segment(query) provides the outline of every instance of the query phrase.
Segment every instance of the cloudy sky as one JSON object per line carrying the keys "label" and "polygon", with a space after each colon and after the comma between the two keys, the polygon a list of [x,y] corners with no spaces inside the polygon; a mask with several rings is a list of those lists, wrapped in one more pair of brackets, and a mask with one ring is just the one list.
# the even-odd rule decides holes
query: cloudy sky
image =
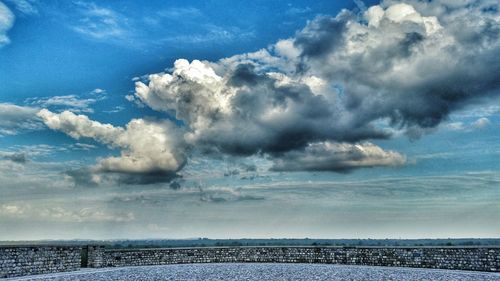
{"label": "cloudy sky", "polygon": [[500,43],[500,8],[497,0],[313,1],[223,1],[112,1],[0,0],[0,240],[33,239],[187,238],[192,237],[227,238],[253,237],[370,238],[500,237]]}

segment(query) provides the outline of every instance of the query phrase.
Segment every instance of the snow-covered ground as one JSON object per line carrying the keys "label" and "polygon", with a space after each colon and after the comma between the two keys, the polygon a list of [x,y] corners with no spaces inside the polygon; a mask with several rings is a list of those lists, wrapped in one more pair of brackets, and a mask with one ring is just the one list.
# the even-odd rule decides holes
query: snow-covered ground
{"label": "snow-covered ground", "polygon": [[156,266],[113,268],[99,269],[88,269],[76,272],[51,274],[26,277],[2,279],[7,280],[57,281],[130,281],[134,280],[149,281],[170,280],[181,281],[185,280],[196,281],[220,280],[218,281],[233,280],[257,281],[264,280],[297,280],[301,281],[318,280],[350,280],[354,281],[383,280],[395,280],[399,281],[414,280],[458,280],[463,281],[500,280],[500,273],[492,273],[423,269],[380,267],[312,264],[274,264],[254,263],[236,264],[228,263],[224,264],[191,264]]}

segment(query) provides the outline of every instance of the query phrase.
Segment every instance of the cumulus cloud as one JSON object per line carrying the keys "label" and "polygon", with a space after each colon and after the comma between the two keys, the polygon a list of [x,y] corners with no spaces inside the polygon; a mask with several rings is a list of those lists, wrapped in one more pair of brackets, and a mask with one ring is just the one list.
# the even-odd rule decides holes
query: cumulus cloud
{"label": "cumulus cloud", "polygon": [[[353,22],[350,13],[344,13],[334,18],[320,18],[308,26],[296,40],[296,45],[304,50],[302,53],[303,65],[309,71],[336,83],[342,84],[345,90],[345,108],[351,112],[355,112],[358,122],[367,122],[377,118],[388,117],[394,125],[409,128],[415,127],[426,128],[435,127],[452,111],[460,108],[467,103],[498,92],[498,73],[500,64],[487,62],[496,61],[499,51],[498,30],[492,26],[498,26],[498,15],[480,12],[481,7],[458,8],[463,14],[467,9],[468,14],[455,17],[453,21],[445,20],[432,15],[426,16],[419,13],[413,6],[406,4],[383,5],[369,8],[365,15],[368,25]],[[477,37],[472,42],[465,33],[475,33]],[[445,6],[441,2],[435,1],[428,6]],[[324,38],[315,36],[319,31],[326,32]],[[332,36],[338,38],[338,42],[328,42]],[[482,31],[477,25],[483,21]],[[477,20],[480,13],[481,21]],[[456,30],[459,24],[461,30]],[[479,4],[484,1],[475,1]]]}
{"label": "cumulus cloud", "polygon": [[13,26],[15,18],[13,14],[7,6],[1,2],[0,3],[0,47],[6,44],[10,43],[10,39],[7,36],[7,31]]}
{"label": "cumulus cloud", "polygon": [[[257,153],[278,153],[306,146],[309,142],[331,139],[343,141],[359,140],[369,137],[388,137],[385,132],[376,130],[371,124],[360,124],[357,130],[346,130],[347,123],[326,97],[319,92],[314,94],[313,89],[321,88],[321,80],[310,77],[302,78],[298,81],[282,73],[259,73],[256,66],[247,61],[243,63],[227,61],[229,71],[227,75],[219,76],[208,62],[194,61],[190,63],[182,59],[175,62],[173,74],[152,74],[148,85],[136,81],[136,96],[153,109],[174,113],[177,118],[184,121],[190,129],[184,137],[188,143],[211,150],[238,155],[249,155]],[[316,84],[318,87],[309,87],[307,83]]]}
{"label": "cumulus cloud", "polygon": [[281,157],[274,159],[274,164],[271,170],[278,171],[326,171],[347,172],[357,168],[383,166],[398,166],[402,165],[406,162],[406,158],[397,152],[391,151],[386,151],[379,147],[371,143],[350,144],[346,143],[321,142],[317,143],[309,144],[304,150],[287,152]]}
{"label": "cumulus cloud", "polygon": [[0,103],[0,136],[5,135],[15,135],[23,132],[42,129],[43,125],[39,119],[36,115],[39,109],[31,107],[21,106],[16,105],[8,103]]}
{"label": "cumulus cloud", "polygon": [[280,41],[271,47],[252,53],[237,55],[217,62],[177,60],[171,72],[151,74],[147,82],[136,81],[136,97],[153,109],[172,113],[186,124],[187,130],[185,137],[187,143],[207,150],[239,155],[266,154],[277,156],[288,153],[300,153],[320,143],[330,142],[353,145],[374,139],[390,137],[391,130],[377,125],[384,120],[397,130],[403,130],[411,139],[432,131],[452,112],[464,106],[498,94],[500,66],[498,58],[500,53],[498,2],[477,0],[462,4],[439,1],[428,2],[410,1],[406,3],[386,1],[366,9],[361,20],[356,14],[345,10],[334,17],[320,16],[310,22],[292,38]]}
{"label": "cumulus cloud", "polygon": [[76,139],[91,138],[112,148],[116,148],[121,150],[120,156],[113,156],[102,159],[90,170],[96,173],[106,173],[117,174],[124,182],[145,183],[164,181],[170,181],[183,166],[186,160],[179,131],[174,129],[175,125],[166,121],[156,121],[140,119],[133,119],[123,128],[101,123],[91,120],[86,115],[77,115],[69,111],[65,111],[59,114],[43,109],[38,114],[49,128],[61,131]]}
{"label": "cumulus cloud", "polygon": [[[126,96],[127,100],[148,106],[155,110],[172,114],[183,126],[177,127],[171,123],[133,119],[125,129],[92,121],[85,116],[66,112],[57,114],[42,110],[39,114],[50,128],[62,131],[75,138],[89,137],[109,146],[121,149],[121,156],[101,159],[96,167],[100,172],[153,175],[178,172],[185,162],[184,147],[189,146],[204,152],[228,154],[235,156],[265,155],[274,161],[273,170],[315,170],[344,171],[364,167],[402,165],[405,158],[396,152],[384,150],[368,142],[377,139],[389,138],[393,132],[404,132],[413,139],[433,131],[453,112],[473,103],[477,103],[499,94],[500,52],[500,20],[497,2],[488,0],[446,1],[386,1],[363,10],[361,16],[343,9],[337,16],[320,16],[310,22],[293,37],[256,52],[237,55],[214,62],[178,59],[171,70],[151,75],[135,82],[135,96]],[[101,16],[114,17],[112,13],[90,5],[91,10]]]}

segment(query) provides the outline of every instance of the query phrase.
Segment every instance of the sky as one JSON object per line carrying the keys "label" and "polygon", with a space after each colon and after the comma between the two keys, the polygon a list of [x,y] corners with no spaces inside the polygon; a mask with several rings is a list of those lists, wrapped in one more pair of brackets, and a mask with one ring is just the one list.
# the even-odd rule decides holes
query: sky
{"label": "sky", "polygon": [[0,0],[0,240],[77,239],[228,238],[471,238],[500,237],[500,24],[499,3],[495,0],[290,1],[118,1]]}

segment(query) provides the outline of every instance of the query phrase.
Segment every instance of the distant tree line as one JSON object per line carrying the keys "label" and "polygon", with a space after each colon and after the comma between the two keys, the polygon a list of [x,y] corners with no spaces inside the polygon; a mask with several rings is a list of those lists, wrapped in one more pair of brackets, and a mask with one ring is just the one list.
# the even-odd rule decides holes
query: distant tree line
{"label": "distant tree line", "polygon": [[195,239],[158,239],[136,240],[72,240],[56,241],[52,240],[48,241],[0,241],[0,245],[41,245],[45,244],[72,245],[78,245],[99,244],[111,249],[130,248],[166,248],[189,247],[219,247],[230,246],[234,247],[245,246],[341,246],[349,247],[358,246],[500,246],[500,239],[475,239],[471,238],[455,239],[311,239],[307,238],[301,239],[218,239],[199,238]]}

